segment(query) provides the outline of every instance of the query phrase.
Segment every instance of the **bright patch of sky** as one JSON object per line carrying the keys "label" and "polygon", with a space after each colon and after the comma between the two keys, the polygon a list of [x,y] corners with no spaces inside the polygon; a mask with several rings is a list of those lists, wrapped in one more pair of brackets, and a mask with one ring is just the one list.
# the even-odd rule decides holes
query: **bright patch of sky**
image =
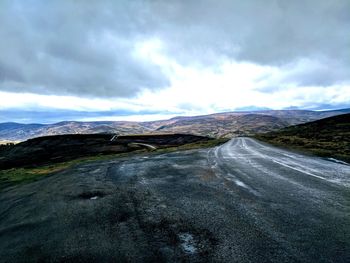
{"label": "bright patch of sky", "polygon": [[[0,7],[0,49],[0,111],[2,115],[11,112],[8,118],[1,116],[0,121],[23,120],[27,122],[48,122],[58,120],[57,116],[43,115],[43,112],[62,112],[62,120],[73,118],[79,120],[155,120],[181,115],[194,115],[245,109],[283,109],[288,108],[311,109],[336,109],[350,106],[350,55],[348,47],[350,43],[350,15],[345,10],[350,7],[349,2],[340,0],[278,2],[274,1],[221,1],[219,5],[207,0],[199,1],[107,1],[93,1],[89,4],[77,1],[31,1],[30,7],[26,1],[3,1]],[[14,112],[18,112],[17,119]]]}

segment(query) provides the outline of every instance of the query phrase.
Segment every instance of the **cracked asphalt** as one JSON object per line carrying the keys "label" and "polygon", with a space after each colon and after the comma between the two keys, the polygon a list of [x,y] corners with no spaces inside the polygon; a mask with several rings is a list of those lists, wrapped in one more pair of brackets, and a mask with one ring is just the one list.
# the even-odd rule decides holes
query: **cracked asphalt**
{"label": "cracked asphalt", "polygon": [[125,158],[81,164],[32,183],[8,188],[0,192],[0,262],[350,262],[350,166],[320,158],[303,155],[273,147],[250,138],[234,138],[224,145],[210,149],[195,150],[156,155],[141,155]]}

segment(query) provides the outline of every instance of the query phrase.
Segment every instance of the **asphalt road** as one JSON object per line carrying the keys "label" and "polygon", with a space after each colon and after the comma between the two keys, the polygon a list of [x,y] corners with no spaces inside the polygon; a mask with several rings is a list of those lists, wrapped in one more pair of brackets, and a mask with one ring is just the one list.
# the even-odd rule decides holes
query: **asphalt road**
{"label": "asphalt road", "polygon": [[327,160],[278,149],[249,138],[236,138],[217,148],[156,155],[145,155],[107,161],[82,164],[30,184],[10,188],[0,192],[0,262],[350,262],[350,166]]}

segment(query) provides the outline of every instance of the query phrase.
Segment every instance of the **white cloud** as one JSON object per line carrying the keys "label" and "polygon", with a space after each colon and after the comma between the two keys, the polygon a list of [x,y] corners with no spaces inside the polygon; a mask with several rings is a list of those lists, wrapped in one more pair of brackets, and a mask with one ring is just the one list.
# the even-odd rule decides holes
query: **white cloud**
{"label": "white cloud", "polygon": [[[128,117],[134,120],[145,119],[149,120],[168,116],[206,114],[221,111],[226,111],[251,106],[281,109],[292,106],[303,108],[311,108],[324,104],[343,105],[350,104],[350,87],[347,83],[335,84],[328,86],[305,85],[296,79],[300,79],[300,75],[322,71],[326,67],[313,59],[300,59],[286,65],[274,66],[260,65],[244,61],[237,61],[226,58],[220,58],[215,66],[211,65],[182,65],[174,58],[164,52],[164,45],[160,39],[154,37],[138,42],[134,47],[134,56],[158,66],[171,82],[167,88],[156,90],[144,89],[132,98],[82,98],[74,96],[42,95],[30,93],[22,93],[0,92],[0,109],[14,109],[18,108],[35,109],[50,109],[84,111],[107,111],[120,110],[132,112],[134,117]],[[157,114],[143,117],[133,114],[144,111],[161,112],[169,112],[170,115]],[[98,119],[126,120],[127,116],[119,117],[103,116]]]}
{"label": "white cloud", "polygon": [[166,89],[154,91],[143,91],[136,100],[141,104],[158,107],[164,109],[190,112],[194,114],[212,113],[216,111],[229,110],[250,106],[265,107],[276,109],[280,109],[292,106],[303,107],[313,107],[318,104],[350,104],[349,84],[345,83],[326,86],[314,86],[303,85],[303,81],[298,80],[295,76],[306,75],[324,71],[325,67],[318,61],[310,59],[299,59],[286,65],[274,66],[259,65],[254,63],[223,58],[214,66],[193,65],[183,66],[174,59],[164,54],[162,42],[158,39],[152,39],[139,45],[139,55],[147,58],[162,68],[167,72],[171,85]]}

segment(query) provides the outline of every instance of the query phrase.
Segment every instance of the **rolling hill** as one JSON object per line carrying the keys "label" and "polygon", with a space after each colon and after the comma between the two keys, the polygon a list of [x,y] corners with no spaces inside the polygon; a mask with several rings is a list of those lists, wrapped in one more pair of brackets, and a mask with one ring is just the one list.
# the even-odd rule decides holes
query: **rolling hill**
{"label": "rolling hill", "polygon": [[285,128],[281,130],[257,135],[256,137],[261,140],[280,146],[285,146],[301,150],[305,150],[319,156],[327,157],[331,157],[350,162],[350,114],[343,114],[315,121]]}
{"label": "rolling hill", "polygon": [[33,167],[68,161],[83,157],[125,153],[136,151],[142,149],[151,149],[153,150],[199,143],[216,142],[211,138],[200,136],[181,134],[145,135],[140,135],[120,136],[115,140],[111,139],[115,136],[109,134],[69,134],[65,135],[46,136],[34,138],[14,145],[4,145],[0,147],[0,170],[21,167]]}
{"label": "rolling hill", "polygon": [[0,123],[0,141],[23,141],[31,138],[50,135],[75,134],[108,133],[118,133],[123,135],[136,134],[151,134],[174,133],[194,134],[196,135],[218,137],[232,137],[242,135],[248,135],[277,130],[289,126],[299,124],[316,120],[345,113],[350,113],[350,109],[326,111],[289,110],[271,110],[259,111],[229,112],[198,116],[186,117],[177,117],[167,120],[144,122],[113,121],[93,122],[66,121],[53,124],[34,124]]}
{"label": "rolling hill", "polygon": [[247,135],[279,129],[288,126],[288,123],[279,118],[273,116],[253,114],[245,114],[247,115],[242,115],[212,116],[207,116],[203,118],[188,118],[180,119],[175,122],[168,125],[164,125],[156,129],[154,132],[162,132],[189,133],[201,135],[205,135],[215,137],[230,137],[242,135]]}

